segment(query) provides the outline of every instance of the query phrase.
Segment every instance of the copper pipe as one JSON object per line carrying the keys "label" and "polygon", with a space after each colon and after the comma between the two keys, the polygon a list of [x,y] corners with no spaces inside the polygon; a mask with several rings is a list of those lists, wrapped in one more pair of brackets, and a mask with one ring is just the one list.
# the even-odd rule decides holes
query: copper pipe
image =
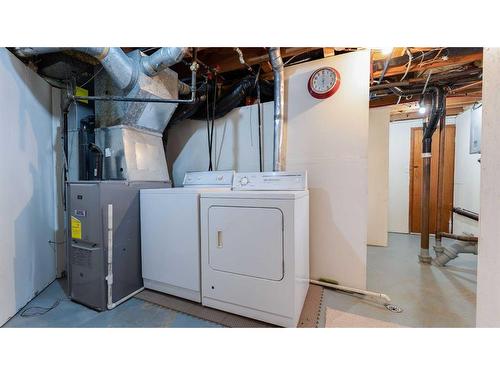
{"label": "copper pipe", "polygon": [[441,238],[440,233],[443,209],[444,191],[444,179],[445,157],[446,118],[446,110],[444,110],[442,115],[440,119],[439,130],[439,144],[438,167],[437,196],[437,202],[436,225],[436,234],[435,238],[436,246],[441,246]]}
{"label": "copper pipe", "polygon": [[482,84],[482,80],[480,80],[460,87],[455,89],[451,90],[451,93],[455,93],[466,90],[472,87],[475,87]]}

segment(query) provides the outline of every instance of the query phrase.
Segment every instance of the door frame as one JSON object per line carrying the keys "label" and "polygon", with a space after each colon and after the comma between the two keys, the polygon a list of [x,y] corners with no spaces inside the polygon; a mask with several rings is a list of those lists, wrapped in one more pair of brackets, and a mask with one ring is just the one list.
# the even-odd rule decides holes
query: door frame
{"label": "door frame", "polygon": [[[412,222],[413,192],[414,185],[413,176],[413,168],[415,155],[413,151],[413,147],[415,138],[415,132],[421,128],[423,132],[423,126],[419,126],[410,128],[410,146],[409,150],[410,154],[409,161],[409,188],[408,193],[409,197],[408,216],[408,234],[419,233],[411,231],[412,226]],[[455,154],[455,149],[454,147],[453,160],[453,169],[452,173],[453,177],[452,182],[453,187],[451,196],[452,202],[452,207],[454,200],[454,188]],[[456,143],[456,124],[445,124],[445,131],[447,126],[455,128],[455,136],[454,140]],[[451,230],[453,230],[453,215],[451,215]],[[439,227],[439,223],[436,223],[437,227]],[[431,233],[430,235],[432,236],[435,234]],[[440,131],[437,128],[436,131]]]}

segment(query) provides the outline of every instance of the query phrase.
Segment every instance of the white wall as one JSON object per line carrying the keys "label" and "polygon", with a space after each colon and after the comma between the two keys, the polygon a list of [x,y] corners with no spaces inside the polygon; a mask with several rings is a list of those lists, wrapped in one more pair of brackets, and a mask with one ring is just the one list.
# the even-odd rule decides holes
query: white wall
{"label": "white wall", "polygon": [[55,279],[56,270],[55,249],[48,241],[54,241],[55,219],[55,176],[53,143],[52,92],[50,86],[5,49],[0,48],[0,120],[2,132],[2,156],[0,160],[0,325],[4,323],[41,290]]}
{"label": "white wall", "polygon": [[[480,173],[481,165],[478,161],[482,155],[478,154],[469,154],[470,140],[471,108],[456,117],[455,161],[454,190],[454,206],[459,207],[479,213],[480,197]],[[453,232],[456,234],[468,234],[479,235],[479,223],[475,221],[460,215],[454,214],[453,221]],[[481,111],[481,108],[475,111]]]}
{"label": "white wall", "polygon": [[[348,286],[366,288],[366,260],[368,196],[367,159],[369,111],[369,50],[345,54],[285,68],[285,102],[288,137],[287,141],[286,170],[307,170],[308,174],[310,195],[310,274],[312,278],[330,277]],[[330,98],[323,100],[314,99],[307,91],[307,82],[313,71],[322,66],[332,66],[340,72],[341,84],[337,93]]]}
{"label": "white wall", "polygon": [[500,327],[500,253],[499,249],[500,237],[500,134],[499,112],[500,104],[500,48],[485,48],[483,62],[483,107],[481,146],[481,176],[480,199],[480,230],[478,259],[477,300],[476,323],[477,327]]}
{"label": "white wall", "polygon": [[411,140],[411,128],[422,126],[423,121],[420,119],[414,120],[391,122],[389,129],[389,223],[388,228],[389,232],[404,233],[409,233],[409,171]]}
{"label": "white wall", "polygon": [[[389,128],[389,223],[388,228],[389,232],[402,233],[409,233],[409,186],[410,176],[409,171],[411,143],[411,128],[418,127],[422,127],[423,121],[422,119],[391,122]],[[456,118],[451,116],[446,118],[446,125],[454,124]]]}
{"label": "white wall", "polygon": [[368,217],[367,240],[368,245],[387,246],[388,234],[388,222],[389,168],[389,127],[391,107],[373,108],[369,110],[368,160]]}
{"label": "white wall", "polygon": [[[215,121],[213,148],[213,162],[214,170],[259,171],[258,109],[256,105],[242,107],[236,108],[224,117]],[[168,132],[167,159],[173,181],[175,186],[181,186],[184,175],[187,171],[201,171],[208,170],[208,152],[207,129],[206,121],[187,120],[172,127]],[[269,102],[262,105],[262,123],[264,134],[264,170],[272,170],[273,146],[273,119],[274,113],[273,102]]]}

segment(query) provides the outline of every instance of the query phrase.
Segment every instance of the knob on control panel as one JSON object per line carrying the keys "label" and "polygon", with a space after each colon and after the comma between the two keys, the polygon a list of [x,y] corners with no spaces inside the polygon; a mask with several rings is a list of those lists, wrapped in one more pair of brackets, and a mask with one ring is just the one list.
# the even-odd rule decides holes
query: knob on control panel
{"label": "knob on control panel", "polygon": [[243,176],[240,180],[240,185],[243,186],[247,185],[249,181],[247,177],[245,176]]}

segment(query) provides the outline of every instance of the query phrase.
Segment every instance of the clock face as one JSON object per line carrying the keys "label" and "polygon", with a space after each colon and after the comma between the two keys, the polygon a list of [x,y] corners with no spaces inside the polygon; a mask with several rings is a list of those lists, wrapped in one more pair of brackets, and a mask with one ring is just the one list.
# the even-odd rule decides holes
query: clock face
{"label": "clock face", "polygon": [[313,72],[308,82],[308,89],[311,95],[316,98],[321,99],[327,98],[331,96],[338,90],[340,83],[340,76],[338,72],[334,69],[330,67],[323,67]]}

